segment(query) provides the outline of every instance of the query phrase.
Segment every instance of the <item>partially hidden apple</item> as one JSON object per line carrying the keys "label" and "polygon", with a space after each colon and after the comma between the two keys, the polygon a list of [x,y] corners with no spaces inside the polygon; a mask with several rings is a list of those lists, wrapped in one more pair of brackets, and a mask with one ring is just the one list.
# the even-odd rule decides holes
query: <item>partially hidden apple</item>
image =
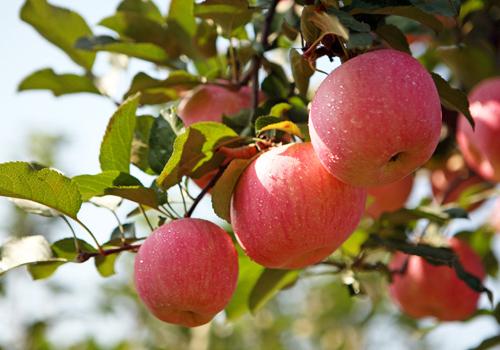
{"label": "partially hidden apple", "polygon": [[[448,266],[437,266],[430,263],[418,256],[409,256],[399,252],[394,255],[389,267],[393,270],[401,270],[407,260],[406,270],[393,274],[393,280],[390,286],[390,294],[392,298],[407,315],[414,318],[419,318],[431,316],[442,321],[456,321],[466,319],[475,312],[480,294],[472,289],[462,280],[456,274],[455,270]],[[449,239],[450,248],[457,254],[464,269],[481,280],[485,278],[485,271],[480,258],[465,242],[456,238]]]}
{"label": "partially hidden apple", "polygon": [[394,50],[384,49],[363,54],[349,60],[336,69],[322,82],[313,99],[309,117],[309,127],[312,144],[321,162],[329,172],[344,182],[357,186],[366,187],[378,186],[397,181],[407,176],[429,159],[438,144],[441,127],[441,108],[439,96],[435,85],[430,75],[418,61],[406,53]]}
{"label": "partially hidden apple", "polygon": [[249,165],[240,177],[232,197],[231,210],[231,222],[238,241],[248,256],[258,263],[269,268],[290,269],[301,268],[320,261],[329,255],[344,242],[356,227],[363,213],[366,199],[366,191],[343,183],[327,172],[317,158],[310,143],[297,143],[276,147],[262,154]]}
{"label": "partially hidden apple", "polygon": [[381,216],[381,213],[394,211],[404,207],[413,187],[413,175],[409,175],[401,180],[395,182],[380,186],[367,188],[368,197],[371,197],[372,201],[366,208],[366,213],[373,218],[377,218]]}
{"label": "partially hidden apple", "polygon": [[[252,97],[251,89],[246,86],[241,88],[237,91],[218,85],[210,85],[209,84],[199,86],[186,95],[181,101],[178,108],[178,114],[186,127],[196,122],[209,121],[222,122],[223,115],[232,115],[237,113],[241,110],[251,108],[252,104]],[[264,97],[261,93],[258,100],[262,101]]]}
{"label": "partially hidden apple", "polygon": [[469,95],[470,111],[475,123],[474,131],[464,116],[460,116],[456,135],[459,148],[461,151],[468,165],[475,171],[484,178],[496,182],[500,181],[500,78],[492,78],[482,82],[473,89]]}
{"label": "partially hidden apple", "polygon": [[160,320],[189,327],[199,326],[208,322],[227,305],[235,289],[238,275],[238,260],[236,251],[230,238],[226,232],[216,225],[208,221],[199,219],[186,218],[172,221],[157,228],[144,242],[140,248],[135,259],[134,276],[136,289],[140,298],[151,312]]}

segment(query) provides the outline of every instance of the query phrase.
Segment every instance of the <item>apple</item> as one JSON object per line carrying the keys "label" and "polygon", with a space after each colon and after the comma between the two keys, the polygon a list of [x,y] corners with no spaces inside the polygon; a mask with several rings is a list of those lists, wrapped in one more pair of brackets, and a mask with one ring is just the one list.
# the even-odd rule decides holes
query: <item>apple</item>
{"label": "apple", "polygon": [[381,216],[382,213],[387,212],[391,212],[401,208],[404,206],[411,192],[413,185],[413,175],[409,175],[401,180],[395,182],[380,186],[367,188],[367,193],[373,200],[366,208],[366,213],[370,216],[375,219]]}
{"label": "apple", "polygon": [[232,197],[231,208],[231,222],[238,241],[248,256],[257,263],[270,268],[289,269],[301,268],[320,261],[329,255],[344,242],[356,227],[363,213],[366,199],[366,190],[343,183],[327,172],[316,157],[310,143],[296,143],[276,147],[262,154],[247,167],[239,179]]}
{"label": "apple", "polygon": [[500,78],[491,78],[482,82],[473,89],[469,95],[470,112],[475,122],[475,128],[474,131],[463,115],[459,119],[456,137],[459,148],[463,155],[468,165],[481,176],[485,179],[498,182],[500,179]]}
{"label": "apple", "polygon": [[[241,110],[251,108],[252,104],[252,90],[247,86],[243,87],[237,91],[218,85],[207,85],[199,86],[184,97],[180,102],[178,109],[178,114],[186,127],[197,122],[207,121],[222,122],[223,115],[233,115],[237,113]],[[263,100],[264,96],[260,93],[259,101]]]}
{"label": "apple", "polygon": [[[400,270],[408,258],[407,269],[400,274],[395,272],[390,288],[390,294],[392,298],[406,314],[414,318],[419,318],[431,316],[443,321],[465,320],[475,312],[480,294],[472,289],[463,281],[457,277],[456,272],[450,266],[435,266],[419,256],[409,256],[399,252],[394,255],[389,267],[394,270]],[[485,276],[485,271],[482,265],[480,257],[463,241],[456,238],[449,239],[450,247],[457,255],[465,270],[482,280]]]}
{"label": "apple", "polygon": [[309,117],[309,127],[312,144],[321,162],[329,172],[341,180],[354,186],[369,187],[378,186],[397,181],[407,176],[429,159],[438,144],[441,127],[441,107],[438,92],[430,75],[418,61],[406,53],[394,50],[384,49],[363,54],[351,59],[336,69],[322,82],[313,99]]}
{"label": "apple", "polygon": [[189,327],[194,327],[207,323],[227,305],[235,289],[238,275],[238,260],[235,248],[228,234],[218,226],[206,220],[189,218],[172,221],[157,228],[144,242],[140,248],[135,259],[134,276],[136,289],[140,298],[151,312],[158,318],[163,321]]}

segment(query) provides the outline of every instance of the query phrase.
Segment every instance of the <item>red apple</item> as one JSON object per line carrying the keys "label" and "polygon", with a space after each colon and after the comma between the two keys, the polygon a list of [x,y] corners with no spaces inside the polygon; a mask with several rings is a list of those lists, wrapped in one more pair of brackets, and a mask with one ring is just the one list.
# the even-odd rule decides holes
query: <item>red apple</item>
{"label": "red apple", "polygon": [[460,116],[457,132],[457,139],[458,145],[468,165],[485,179],[500,182],[500,78],[492,78],[482,82],[472,90],[469,96],[470,112],[475,122],[475,129],[474,131],[464,116]]}
{"label": "red apple", "polygon": [[[419,256],[408,256],[399,252],[394,255],[389,267],[395,270],[401,269],[407,258],[408,262],[406,270],[401,274],[394,274],[392,283],[390,287],[390,295],[405,313],[414,318],[432,316],[442,321],[464,320],[473,314],[476,309],[480,294],[473,290],[463,281],[457,277],[456,273],[451,267],[432,265]],[[466,271],[481,279],[485,278],[485,272],[479,256],[463,241],[456,238],[449,239],[450,246],[459,258],[462,265]]]}
{"label": "red apple", "polygon": [[[223,115],[232,115],[238,113],[241,109],[251,108],[252,104],[252,93],[250,87],[242,87],[238,92],[225,87],[217,85],[201,85],[185,96],[181,101],[178,108],[178,115],[183,121],[186,127],[196,122],[209,121],[222,122]],[[259,95],[259,100],[263,100],[263,95]]]}
{"label": "red apple", "polygon": [[186,218],[173,221],[157,228],[143,243],[135,259],[135,285],[140,298],[151,312],[160,320],[189,327],[199,326],[208,322],[227,305],[236,287],[238,271],[238,263],[237,254],[230,238],[226,232],[211,222],[199,219]]}
{"label": "red apple", "polygon": [[366,213],[375,219],[385,212],[391,212],[401,208],[404,206],[413,187],[413,174],[398,181],[388,184],[376,187],[367,188],[367,194],[374,200],[366,207]]}
{"label": "red apple", "polygon": [[240,244],[251,259],[264,266],[271,268],[291,269],[300,268],[320,261],[329,255],[344,242],[356,227],[363,213],[366,197],[366,191],[343,183],[327,172],[316,157],[310,143],[297,143],[277,147],[264,153],[249,165],[240,178],[233,194],[231,208],[231,219],[234,231]]}
{"label": "red apple", "polygon": [[329,172],[341,180],[352,185],[365,187],[378,186],[397,181],[407,176],[429,159],[438,144],[441,127],[441,107],[438,92],[430,75],[418,61],[409,55],[399,51],[387,49],[369,52],[351,59],[332,72],[321,84],[312,101],[309,122],[311,141],[321,162]]}

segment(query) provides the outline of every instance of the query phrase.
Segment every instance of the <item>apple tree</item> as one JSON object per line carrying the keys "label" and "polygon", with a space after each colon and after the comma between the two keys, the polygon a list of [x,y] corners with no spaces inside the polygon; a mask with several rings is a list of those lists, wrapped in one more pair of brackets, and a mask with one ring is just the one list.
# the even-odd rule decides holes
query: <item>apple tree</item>
{"label": "apple tree", "polygon": [[[135,254],[134,288],[147,309],[160,320],[186,327],[201,326],[223,311],[227,322],[237,324],[242,316],[259,311],[281,291],[309,277],[335,276],[336,287],[348,294],[344,302],[367,295],[372,300],[371,316],[385,294],[418,329],[418,319],[430,317],[439,322],[462,321],[481,316],[500,320],[500,308],[484,278],[498,279],[498,263],[493,247],[496,232],[500,231],[498,205],[489,221],[480,223],[475,230],[450,233],[451,227],[475,210],[487,210],[499,195],[500,165],[500,6],[497,1],[245,0],[171,0],[166,12],[150,0],[124,0],[93,29],[78,13],[43,0],[25,0],[19,17],[81,68],[76,72],[61,72],[44,67],[20,81],[18,91],[45,90],[56,96],[84,93],[98,95],[116,105],[102,138],[98,157],[101,170],[98,174],[66,174],[46,164],[13,161],[0,164],[0,193],[28,213],[62,219],[68,226],[68,238],[52,242],[37,234],[9,239],[1,246],[0,275],[24,265],[34,280],[49,278],[61,265],[92,263],[103,277],[112,276],[118,255]],[[148,62],[155,68],[156,76],[138,70],[122,96],[110,91],[93,66],[99,54]],[[88,204],[113,213],[119,223],[106,241],[100,241],[78,214]],[[197,215],[198,204],[208,198],[223,227],[213,224],[215,217]],[[424,183],[433,191],[407,206],[410,193]],[[150,234],[137,236],[133,225],[144,218]],[[477,345],[480,350],[500,344],[497,335]],[[115,211],[126,202],[134,207],[124,218]],[[484,293],[492,307],[480,309],[477,302]]]}

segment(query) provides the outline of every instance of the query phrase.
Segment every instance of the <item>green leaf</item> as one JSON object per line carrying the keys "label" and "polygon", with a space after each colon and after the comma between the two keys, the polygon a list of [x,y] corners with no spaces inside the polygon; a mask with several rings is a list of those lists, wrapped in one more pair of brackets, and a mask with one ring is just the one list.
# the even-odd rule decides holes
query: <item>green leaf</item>
{"label": "green leaf", "polygon": [[204,19],[212,19],[215,23],[221,27],[225,35],[229,35],[236,29],[246,24],[251,20],[254,10],[249,8],[248,1],[246,0],[207,0],[199,4],[195,4],[194,11],[195,16]]}
{"label": "green leaf", "polygon": [[376,34],[385,41],[393,48],[397,50],[405,52],[411,55],[411,52],[405,35],[400,31],[398,27],[393,25],[387,24],[379,26],[376,30]]}
{"label": "green leaf", "polygon": [[209,122],[194,123],[182,134],[176,137],[173,147],[173,151],[171,156],[158,178],[157,182],[160,187],[167,189],[179,182],[183,176],[189,176],[198,177],[205,173],[218,167],[225,157],[215,153],[216,147],[221,143],[238,136],[234,131],[221,123]]}
{"label": "green leaf", "polygon": [[230,208],[231,198],[239,178],[248,165],[252,162],[253,158],[251,159],[233,159],[222,175],[216,183],[211,192],[212,198],[212,205],[215,213],[220,217],[224,219],[228,222],[230,222]]}
{"label": "green leaf", "polygon": [[475,124],[469,110],[469,105],[468,100],[466,94],[459,90],[451,87],[446,80],[445,81],[442,77],[435,73],[430,73],[433,79],[439,94],[441,102],[446,108],[451,109],[463,114],[466,118],[472,127],[474,129]]}
{"label": "green leaf", "polygon": [[314,73],[313,69],[307,60],[295,49],[291,49],[289,57],[291,64],[292,75],[299,92],[302,96],[306,96],[308,90],[310,78]]}
{"label": "green leaf", "polygon": [[319,11],[315,11],[310,14],[309,19],[320,31],[322,36],[329,34],[333,34],[337,36],[341,37],[345,39],[349,39],[349,32],[347,28],[342,24],[337,16],[333,14],[329,14],[325,12]]}
{"label": "green leaf", "polygon": [[[114,15],[105,18],[99,22],[99,25],[103,26],[112,30],[119,34],[121,38],[128,38],[138,42],[155,44],[167,50],[168,44],[173,38],[169,38],[168,33],[164,25],[149,17],[144,16],[139,13],[127,11],[117,11]],[[172,57],[176,55],[168,55]]]}
{"label": "green leaf", "polygon": [[194,14],[194,0],[171,0],[170,5],[169,11],[167,19],[170,21],[176,21],[186,34],[187,34],[191,37],[195,34],[196,28],[196,24]]}
{"label": "green leaf", "polygon": [[117,171],[107,171],[94,175],[82,175],[76,176],[72,179],[78,186],[83,201],[87,201],[96,196],[103,196],[108,188],[124,186],[140,186],[141,182],[130,174]]}
{"label": "green leaf", "polygon": [[362,245],[366,240],[368,238],[368,234],[365,230],[361,229],[356,229],[349,237],[341,246],[342,252],[354,257],[360,253]]}
{"label": "green leaf", "polygon": [[299,273],[297,270],[288,270],[272,269],[266,268],[259,277],[250,294],[248,302],[250,311],[254,313],[263,306],[277,294],[282,289],[292,284],[297,280]]}
{"label": "green leaf", "polygon": [[303,138],[302,132],[301,131],[299,127],[294,123],[292,121],[286,120],[287,121],[282,121],[275,123],[266,125],[259,130],[259,132],[262,132],[270,130],[279,130],[289,134],[292,135],[299,136],[297,137]]}
{"label": "green leaf", "polygon": [[274,74],[270,74],[263,80],[262,85],[262,89],[267,96],[273,98],[279,99],[283,99],[287,97],[289,92],[290,87],[288,82],[282,80],[278,75]]}
{"label": "green leaf", "polygon": [[436,32],[440,32],[443,27],[442,23],[432,15],[425,12],[415,7],[411,6],[400,6],[378,7],[376,6],[364,8],[362,7],[358,7],[353,3],[351,13],[353,15],[364,13],[369,14],[394,15],[409,18],[427,26]]}
{"label": "green leaf", "polygon": [[118,7],[116,11],[131,12],[136,12],[136,13],[153,20],[161,24],[164,20],[163,16],[158,8],[153,1],[149,0],[123,0]]}
{"label": "green leaf", "polygon": [[268,116],[264,116],[258,117],[256,121],[255,122],[255,130],[257,134],[262,128],[263,128],[269,125],[275,124],[280,122],[283,120],[279,117],[270,115]]}
{"label": "green leaf", "polygon": [[[64,259],[68,261],[76,261],[79,253],[76,248],[74,238],[66,238],[57,241],[52,244],[51,248],[55,256],[58,258]],[[96,252],[97,250],[87,242],[80,239],[76,239],[81,250],[85,252]]]}
{"label": "green leaf", "polygon": [[58,267],[66,263],[65,261],[40,261],[38,262],[34,262],[27,265],[27,269],[31,276],[34,280],[38,280],[47,278],[54,274]]}
{"label": "green leaf", "polygon": [[248,304],[248,300],[252,289],[264,269],[261,265],[255,263],[238,248],[238,259],[239,271],[237,285],[236,289],[229,303],[225,309],[226,315],[229,320],[234,321],[249,311]]}
{"label": "green leaf", "polygon": [[94,262],[96,268],[99,273],[102,277],[107,277],[111,276],[115,274],[115,263],[117,258],[119,254],[111,254],[105,256],[99,255],[95,257]]}
{"label": "green leaf", "polygon": [[333,7],[329,7],[331,8],[328,8],[327,13],[335,15],[345,27],[358,32],[366,32],[366,33],[370,32],[370,25],[366,23],[358,21],[354,17],[347,13],[341,10],[339,10]]}
{"label": "green leaf", "polygon": [[[0,250],[0,276],[11,269],[26,265],[43,262],[46,263],[54,263],[61,264],[66,262],[65,259],[54,256],[49,243],[42,235],[35,235],[21,238],[13,238],[4,243]],[[51,275],[35,269],[35,274],[34,278]]]}
{"label": "green leaf", "polygon": [[163,80],[153,78],[145,73],[140,72],[134,77],[131,85],[124,97],[127,97],[141,91],[140,104],[160,104],[175,100],[179,98],[179,90],[184,90],[191,89],[201,83],[200,77],[192,75],[185,71],[180,70],[170,72],[169,77]]}
{"label": "green leaf", "polygon": [[95,54],[76,49],[74,45],[79,38],[92,35],[92,31],[82,17],[77,13],[67,9],[50,5],[46,0],[26,0],[21,10],[20,15],[21,19],[33,26],[35,30],[50,42],[64,51],[73,61],[87,70],[91,70],[93,64],[95,59]]}
{"label": "green leaf", "polygon": [[83,200],[87,201],[96,196],[113,195],[141,204],[151,207],[158,207],[158,198],[156,193],[153,189],[144,187],[139,180],[127,173],[116,171],[106,171],[102,173],[94,175],[82,175],[74,177],[73,181],[78,184],[79,189],[82,195]]}
{"label": "green leaf", "polygon": [[150,139],[151,131],[156,119],[152,116],[148,115],[140,116],[137,117],[135,130],[131,148],[131,163],[138,167],[140,169],[149,174],[155,173],[151,170],[149,160],[150,148],[149,143]]}
{"label": "green leaf", "polygon": [[151,168],[155,173],[160,174],[164,168],[167,162],[172,154],[175,140],[177,136],[169,122],[161,116],[154,120],[149,138],[149,158],[148,160]]}
{"label": "green leaf", "polygon": [[81,206],[81,198],[76,184],[66,177],[57,171],[47,168],[39,168],[30,163],[23,162],[0,163],[0,196],[24,199],[30,200],[47,206],[75,219]]}
{"label": "green leaf", "polygon": [[139,101],[139,95],[136,95],[126,100],[117,110],[110,119],[101,145],[99,159],[102,171],[111,170],[116,170],[128,173],[130,167],[131,149],[134,133],[136,121],[136,112]]}
{"label": "green leaf", "polygon": [[458,16],[460,11],[461,1],[459,0],[409,0],[413,5],[429,13],[452,17]]}
{"label": "green leaf", "polygon": [[156,63],[160,65],[169,65],[169,58],[164,49],[157,45],[152,43],[144,43],[130,42],[117,40],[109,36],[95,36],[93,37],[87,37],[81,38],[76,42],[75,47],[83,50],[97,52],[102,51],[116,53]]}
{"label": "green leaf", "polygon": [[57,74],[50,68],[46,68],[32,73],[21,82],[18,87],[18,91],[35,90],[50,90],[54,96],[59,96],[67,94],[80,93],[90,93],[99,94],[99,92],[91,78],[87,76],[82,76],[75,74]]}
{"label": "green leaf", "polygon": [[373,38],[371,34],[367,33],[352,33],[349,38],[348,42],[347,43],[347,48],[349,49],[362,48],[366,48],[372,45],[373,41]]}

